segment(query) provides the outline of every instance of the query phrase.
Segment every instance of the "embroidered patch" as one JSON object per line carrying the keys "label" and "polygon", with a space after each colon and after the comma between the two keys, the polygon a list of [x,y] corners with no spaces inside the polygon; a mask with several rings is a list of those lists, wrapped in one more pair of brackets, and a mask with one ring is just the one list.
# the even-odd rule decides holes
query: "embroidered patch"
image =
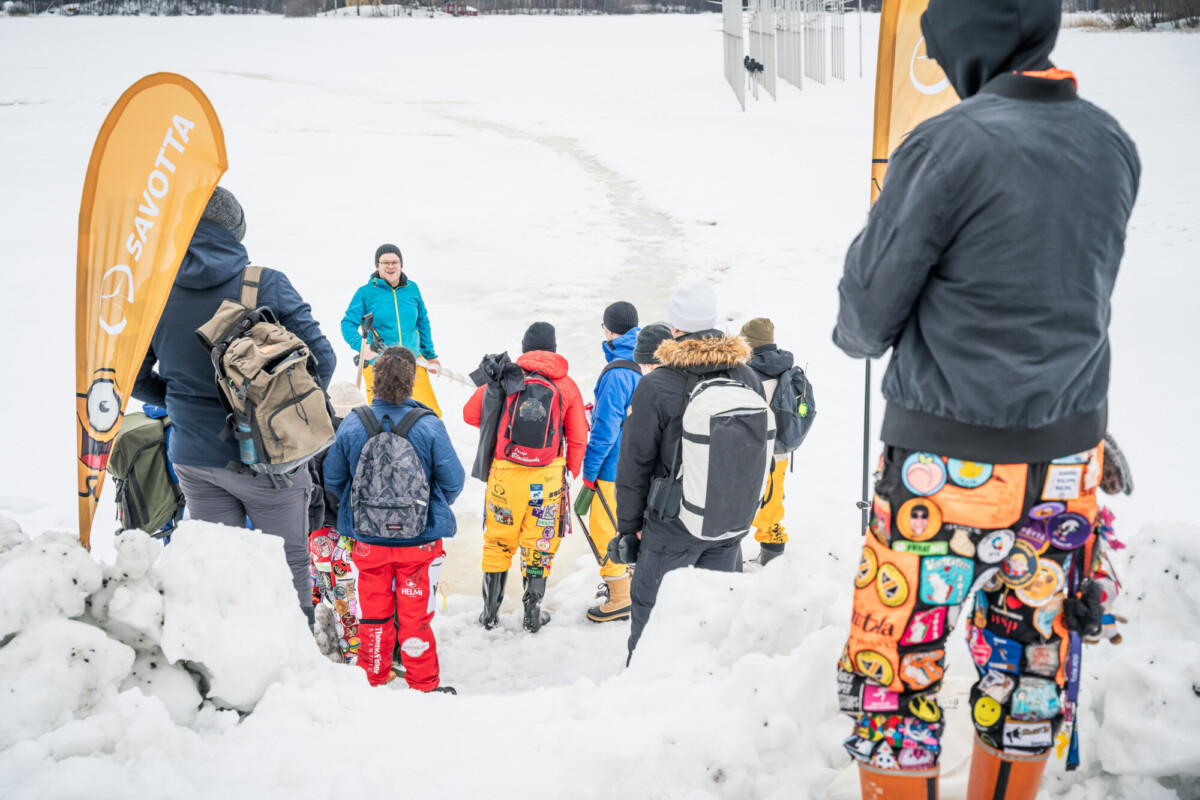
{"label": "embroidered patch", "polygon": [[892,748],[887,743],[883,743],[878,746],[870,761],[871,766],[881,770],[896,769],[900,766],[896,762]]}
{"label": "embroidered patch", "polygon": [[1042,494],[1042,500],[1069,500],[1078,499],[1082,491],[1085,468],[1083,464],[1052,464],[1047,467],[1047,475]]}
{"label": "embroidered patch", "polygon": [[899,567],[891,563],[885,563],[879,566],[876,583],[876,589],[880,602],[889,607],[897,607],[902,605],[907,601],[910,589],[907,582]]}
{"label": "embroidered patch", "polygon": [[984,564],[996,564],[1004,560],[1010,552],[1016,539],[1015,535],[1012,530],[1003,529],[986,532],[976,545],[976,555]]}
{"label": "embroidered patch", "polygon": [[855,586],[860,589],[865,587],[873,581],[877,573],[878,567],[878,559],[873,550],[867,547],[863,547],[860,564],[856,573],[855,582]]}
{"label": "embroidered patch", "polygon": [[976,725],[981,728],[988,729],[997,724],[1002,716],[1003,710],[1001,704],[987,695],[982,695],[975,702],[973,708],[973,718]]}
{"label": "embroidered patch", "polygon": [[1059,649],[1058,644],[1035,644],[1025,645],[1025,672],[1051,679],[1057,674],[1060,663]]}
{"label": "embroidered patch", "polygon": [[927,723],[935,723],[941,720],[942,716],[942,711],[941,707],[932,696],[926,695],[921,695],[910,700],[907,706],[907,710],[909,714]]}
{"label": "embroidered patch", "polygon": [[973,576],[973,563],[969,560],[955,556],[943,556],[922,558],[919,597],[923,602],[934,605],[956,605],[964,601]]}
{"label": "embroidered patch", "polygon": [[1019,588],[1027,585],[1033,581],[1037,568],[1039,559],[1032,546],[1026,541],[1019,539],[1014,544],[1012,550],[1001,566],[998,576],[1003,583],[1013,588]]}
{"label": "embroidered patch", "polygon": [[1047,558],[1038,559],[1038,564],[1032,581],[1027,585],[1016,590],[1017,597],[1025,604],[1032,607],[1039,607],[1047,604],[1053,595],[1064,586],[1064,574],[1062,568],[1055,562]]}
{"label": "embroidered patch", "polygon": [[1054,636],[1053,624],[1056,618],[1061,614],[1063,603],[1063,597],[1059,594],[1039,608],[1034,608],[1032,622],[1033,626],[1044,639],[1050,639]]}
{"label": "embroidered patch", "polygon": [[1003,704],[1008,700],[1016,686],[1016,680],[1010,675],[994,670],[988,670],[981,678],[977,685],[980,691],[994,700],[998,703]]}
{"label": "embroidered patch", "polygon": [[869,762],[875,750],[879,745],[875,742],[861,738],[856,735],[852,735],[844,741],[844,746],[847,751],[852,757],[861,762]]}
{"label": "embroidered patch", "polygon": [[968,489],[974,489],[986,483],[991,477],[993,473],[993,466],[988,463],[965,461],[952,458],[947,460],[947,469],[950,481],[956,485]]}
{"label": "embroidered patch", "polygon": [[900,675],[902,682],[915,692],[924,689],[943,678],[944,669],[940,662],[944,657],[944,650],[939,649],[934,651],[909,653],[901,658],[900,669]]}
{"label": "embroidered patch", "polygon": [[911,499],[901,506],[896,519],[896,523],[900,532],[906,539],[919,542],[931,539],[938,533],[942,524],[942,515],[939,507],[931,499],[920,497]]}
{"label": "embroidered patch", "polygon": [[1056,548],[1063,550],[1074,550],[1084,545],[1087,541],[1092,532],[1092,526],[1084,516],[1076,513],[1063,513],[1054,517],[1047,523],[1049,540]]}
{"label": "embroidered patch", "polygon": [[901,470],[902,481],[906,489],[915,495],[928,496],[937,492],[945,485],[947,478],[947,471],[945,465],[940,457],[931,453],[917,452],[909,455],[906,459]]}
{"label": "embroidered patch", "polygon": [[489,502],[488,509],[497,523],[503,525],[510,526],[514,524],[513,513],[511,509],[496,505],[496,504]]}
{"label": "embroidered patch", "polygon": [[896,711],[899,707],[899,697],[897,693],[882,687],[866,685],[862,691],[862,711],[873,712]]}
{"label": "embroidered patch", "polygon": [[903,747],[897,755],[896,760],[900,770],[919,770],[932,769],[936,764],[938,751],[922,746]]}
{"label": "embroidered patch", "polygon": [[887,544],[890,539],[891,513],[891,503],[875,494],[873,502],[873,510],[871,526],[872,532],[880,542]]}
{"label": "embroidered patch", "polygon": [[913,542],[905,540],[897,540],[891,544],[891,549],[896,552],[907,553],[920,556],[933,555],[945,555],[948,551],[948,546],[946,542]]}
{"label": "embroidered patch", "polygon": [[925,644],[942,638],[946,632],[946,607],[914,612],[898,644],[903,645]]}
{"label": "embroidered patch", "polygon": [[857,653],[854,658],[857,671],[883,686],[888,686],[894,681],[894,667],[882,654],[871,650],[864,650]]}
{"label": "embroidered patch", "polygon": [[1045,521],[1053,517],[1066,511],[1066,505],[1058,502],[1046,502],[1034,506],[1028,513],[1029,518]]}
{"label": "embroidered patch", "polygon": [[530,495],[529,506],[541,506],[543,503],[543,484],[535,484],[530,486]]}
{"label": "embroidered patch", "polygon": [[1051,721],[1037,722],[1024,722],[1011,719],[1005,721],[1003,737],[1003,745],[1005,749],[1034,750],[1043,750],[1049,748],[1052,744],[1052,725]]}
{"label": "embroidered patch", "polygon": [[1045,523],[1035,519],[1026,519],[1017,533],[1017,540],[1027,542],[1036,554],[1042,554],[1049,546],[1049,535],[1046,530]]}
{"label": "embroidered patch", "polygon": [[544,552],[549,550],[551,545],[551,540],[542,538],[536,541],[535,545],[537,549]]}
{"label": "embroidered patch", "polygon": [[973,558],[976,553],[976,546],[968,532],[965,528],[957,527],[954,531],[949,543],[949,547],[955,554],[968,558]]}
{"label": "embroidered patch", "polygon": [[978,628],[970,628],[969,643],[973,659],[978,666],[987,669],[994,669],[1018,675],[1023,651],[1020,644]]}

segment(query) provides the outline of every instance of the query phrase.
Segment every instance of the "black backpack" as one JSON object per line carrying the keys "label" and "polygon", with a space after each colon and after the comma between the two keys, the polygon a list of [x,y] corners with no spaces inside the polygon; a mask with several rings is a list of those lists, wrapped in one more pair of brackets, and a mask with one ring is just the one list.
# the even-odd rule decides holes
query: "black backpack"
{"label": "black backpack", "polygon": [[803,443],[811,428],[816,415],[816,405],[811,383],[807,379],[803,369],[797,366],[793,366],[780,375],[778,384],[771,398],[770,407],[775,414],[776,426],[775,453],[778,455],[789,454],[797,449]]}

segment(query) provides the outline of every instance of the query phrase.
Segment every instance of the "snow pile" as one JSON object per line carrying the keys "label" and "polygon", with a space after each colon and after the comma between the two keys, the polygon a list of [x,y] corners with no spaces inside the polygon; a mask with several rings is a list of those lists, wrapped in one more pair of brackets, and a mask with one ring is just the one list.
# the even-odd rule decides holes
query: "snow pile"
{"label": "snow pile", "polygon": [[106,753],[131,745],[130,735],[142,727],[147,742],[171,735],[172,725],[211,724],[224,708],[251,711],[271,685],[284,681],[303,683],[333,666],[320,657],[296,602],[279,539],[211,524],[183,523],[170,548],[137,531],[119,537],[115,564],[97,564],[72,534],[51,532],[29,542],[7,519],[0,529],[0,580],[12,590],[0,610],[0,673],[5,676],[6,691],[0,694],[0,748],[13,747],[59,758]]}

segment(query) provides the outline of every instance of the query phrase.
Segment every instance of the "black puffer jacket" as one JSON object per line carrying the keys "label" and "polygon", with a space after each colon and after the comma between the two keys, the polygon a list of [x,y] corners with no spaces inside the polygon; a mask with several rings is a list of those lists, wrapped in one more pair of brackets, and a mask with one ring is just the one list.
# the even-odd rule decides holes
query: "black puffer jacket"
{"label": "black puffer jacket", "polygon": [[685,388],[690,375],[699,375],[706,378],[724,375],[743,382],[763,395],[760,379],[747,365],[752,352],[743,339],[724,335],[715,330],[707,330],[664,342],[655,353],[662,366],[639,380],[631,402],[630,413],[623,425],[616,485],[619,533],[643,532],[642,545],[654,547],[674,540],[693,546],[697,541],[678,520],[662,521],[646,516],[646,500],[653,478],[668,475],[670,462],[678,457],[682,441],[682,417],[686,401]]}
{"label": "black puffer jacket", "polygon": [[1138,187],[1141,166],[1133,142],[1110,115],[1077,96],[1073,78],[1061,73],[1038,77],[1013,71],[1047,69],[1058,26],[1059,0],[932,0],[922,21],[928,52],[943,68],[964,102],[917,126],[891,156],[882,193],[847,255],[834,342],[851,357],[878,357],[893,349],[882,387],[887,402],[881,438],[888,444],[971,460],[999,463],[1038,462],[1084,450],[1103,439],[1107,422],[1110,299],[1123,253],[1125,232]]}

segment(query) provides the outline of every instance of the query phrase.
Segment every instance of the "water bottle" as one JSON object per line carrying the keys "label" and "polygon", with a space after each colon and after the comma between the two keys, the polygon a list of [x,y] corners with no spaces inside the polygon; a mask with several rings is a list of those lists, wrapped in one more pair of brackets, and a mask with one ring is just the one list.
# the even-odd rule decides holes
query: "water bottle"
{"label": "water bottle", "polygon": [[257,463],[258,459],[254,442],[249,424],[240,422],[237,425],[237,430],[239,434],[244,434],[244,438],[239,437],[240,461],[246,465],[251,465]]}

